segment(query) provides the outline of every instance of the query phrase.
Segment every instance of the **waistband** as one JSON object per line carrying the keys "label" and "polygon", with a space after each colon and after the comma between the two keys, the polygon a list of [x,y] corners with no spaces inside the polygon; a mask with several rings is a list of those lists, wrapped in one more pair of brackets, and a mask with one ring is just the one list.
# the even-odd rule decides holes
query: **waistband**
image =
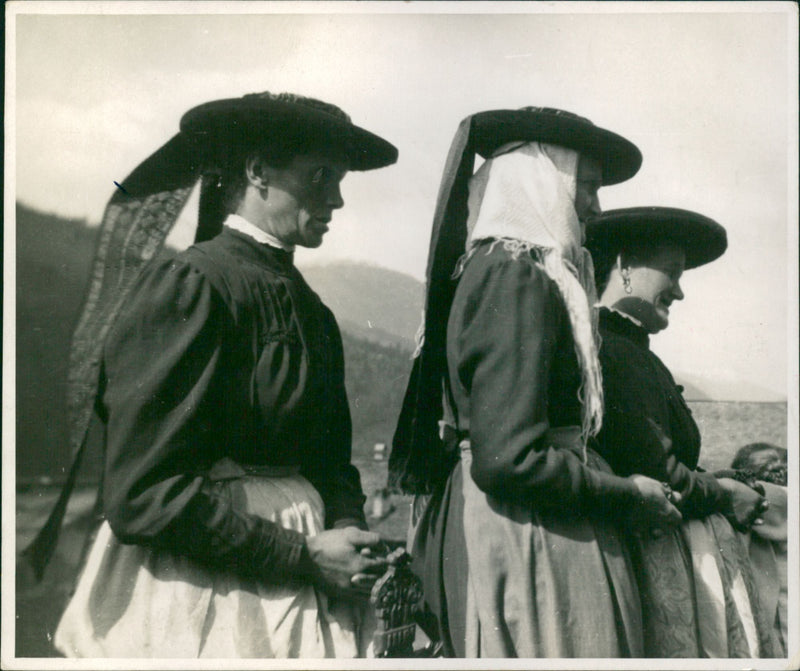
{"label": "waistband", "polygon": [[277,478],[294,476],[300,474],[300,465],[295,465],[241,464],[227,457],[225,457],[214,464],[207,472],[207,476],[211,481],[216,481],[240,478],[249,476],[264,477],[273,477]]}
{"label": "waistband", "polygon": [[[556,449],[566,449],[572,451],[583,460],[584,452],[584,447],[581,440],[581,434],[580,427],[576,425],[574,426],[550,427],[543,436],[543,440],[548,447],[552,447]],[[471,443],[469,437],[465,437],[459,442],[458,447],[462,453],[467,451],[471,452]]]}

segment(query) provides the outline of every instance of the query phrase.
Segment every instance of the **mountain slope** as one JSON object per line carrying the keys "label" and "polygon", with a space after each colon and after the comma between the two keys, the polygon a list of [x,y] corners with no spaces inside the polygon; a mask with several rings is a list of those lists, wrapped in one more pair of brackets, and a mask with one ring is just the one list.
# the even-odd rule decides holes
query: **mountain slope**
{"label": "mountain slope", "polygon": [[84,297],[95,246],[96,230],[87,227],[83,221],[61,219],[55,216],[44,214],[18,204],[16,236],[16,413],[17,477],[45,473],[58,477],[69,463],[66,422],[66,375],[70,340]]}
{"label": "mountain slope", "polygon": [[423,284],[408,275],[367,264],[347,261],[339,261],[324,265],[308,265],[301,268],[304,277],[334,313],[342,329],[360,337],[383,344],[399,345],[409,350],[413,348],[415,334],[419,326],[423,302]]}

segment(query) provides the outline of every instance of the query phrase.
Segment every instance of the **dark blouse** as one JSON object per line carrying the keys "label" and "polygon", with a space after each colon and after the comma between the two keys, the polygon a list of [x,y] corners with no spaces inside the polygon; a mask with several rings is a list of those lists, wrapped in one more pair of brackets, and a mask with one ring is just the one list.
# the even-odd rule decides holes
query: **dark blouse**
{"label": "dark blouse", "polygon": [[105,512],[115,534],[124,542],[157,546],[207,562],[265,578],[299,572],[307,558],[303,535],[239,510],[233,497],[207,477],[213,465],[226,457],[242,465],[295,466],[317,488],[325,504],[327,526],[365,525],[359,472],[351,465],[351,422],[345,389],[342,340],[333,315],[294,268],[292,255],[260,243],[226,227],[219,236],[149,268],[139,281],[108,338],[105,349],[99,413],[106,423]]}
{"label": "dark blouse", "polygon": [[604,307],[600,311],[600,331],[602,339],[600,357],[604,381],[605,409],[603,427],[598,437],[598,449],[618,475],[638,473],[666,482],[684,498],[679,508],[690,517],[700,517],[720,509],[724,493],[712,474],[697,471],[701,440],[699,431],[688,406],[668,369],[650,349],[648,333],[629,319]]}
{"label": "dark blouse", "polygon": [[484,243],[468,261],[458,285],[449,317],[447,347],[450,382],[459,431],[469,435],[473,458],[471,474],[478,487],[495,497],[521,503],[527,501],[543,507],[551,506],[590,514],[624,509],[636,499],[637,490],[630,481],[583,465],[579,449],[554,449],[544,438],[549,428],[581,425],[581,406],[578,397],[580,378],[569,320],[557,286],[528,254],[514,260],[500,243],[487,255],[488,245]]}

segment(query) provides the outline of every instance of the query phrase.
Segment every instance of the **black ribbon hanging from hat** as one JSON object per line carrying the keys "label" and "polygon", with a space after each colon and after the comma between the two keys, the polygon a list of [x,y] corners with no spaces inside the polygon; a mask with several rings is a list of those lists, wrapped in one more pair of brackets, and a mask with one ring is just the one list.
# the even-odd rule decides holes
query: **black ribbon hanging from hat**
{"label": "black ribbon hanging from hat", "polygon": [[459,258],[464,254],[467,236],[467,208],[469,180],[473,173],[475,158],[472,135],[473,117],[467,117],[459,125],[451,145],[437,199],[428,258],[423,341],[414,362],[394,437],[389,462],[389,484],[410,493],[429,493],[436,484],[445,477],[454,463],[453,455],[448,455],[439,434],[439,423],[443,415],[443,395],[447,378],[446,337],[447,321],[457,282],[452,276]]}
{"label": "black ribbon hanging from hat", "polygon": [[58,499],[45,524],[23,554],[33,569],[37,579],[41,578],[54,551],[69,499],[74,487],[86,447],[88,431],[98,390],[102,349],[106,337],[140,271],[161,249],[198,179],[201,160],[197,145],[179,133],[143,162],[120,184],[106,207],[99,230],[97,245],[84,304],[71,343],[67,384],[67,408],[69,444],[73,456],[67,478]]}

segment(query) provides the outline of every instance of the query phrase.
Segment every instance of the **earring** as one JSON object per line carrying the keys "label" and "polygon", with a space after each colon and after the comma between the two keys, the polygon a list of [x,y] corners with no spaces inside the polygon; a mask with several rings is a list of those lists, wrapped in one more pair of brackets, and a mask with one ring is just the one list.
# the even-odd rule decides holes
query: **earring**
{"label": "earring", "polygon": [[626,294],[632,294],[632,287],[631,287],[629,274],[625,270],[622,274],[622,279],[624,290]]}

